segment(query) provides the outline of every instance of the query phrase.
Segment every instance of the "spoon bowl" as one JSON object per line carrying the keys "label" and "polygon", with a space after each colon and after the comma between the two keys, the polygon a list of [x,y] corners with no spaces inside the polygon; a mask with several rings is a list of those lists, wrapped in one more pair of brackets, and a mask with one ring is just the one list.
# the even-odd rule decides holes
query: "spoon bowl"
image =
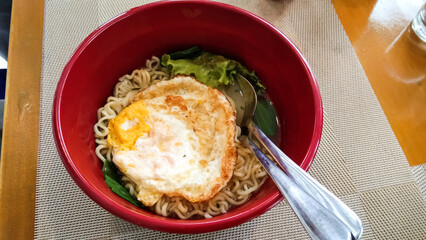
{"label": "spoon bowl", "polygon": [[257,104],[257,95],[254,88],[246,78],[241,75],[237,74],[236,82],[240,89],[242,96],[242,100],[244,103],[244,114],[240,114],[236,116],[242,116],[241,119],[237,119],[237,123],[240,122],[240,126],[248,126],[248,125],[252,120],[256,110]]}

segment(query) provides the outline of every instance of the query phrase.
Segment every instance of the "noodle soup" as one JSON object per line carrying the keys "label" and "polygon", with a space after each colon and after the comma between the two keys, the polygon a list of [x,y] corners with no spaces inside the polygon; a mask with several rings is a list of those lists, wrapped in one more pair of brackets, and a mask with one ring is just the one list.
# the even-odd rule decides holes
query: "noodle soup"
{"label": "noodle soup", "polygon": [[[182,196],[168,196],[168,194],[162,194],[156,202],[151,206],[146,208],[160,216],[184,219],[209,218],[227,212],[231,207],[241,205],[248,201],[251,195],[258,190],[267,178],[267,173],[262,166],[253,153],[240,142],[239,138],[241,134],[240,128],[236,125],[234,138],[236,151],[237,152],[233,168],[232,175],[224,186],[213,196],[209,199],[204,201],[190,201]],[[158,56],[151,59],[147,60],[144,68],[134,70],[131,74],[125,75],[120,78],[113,91],[113,95],[109,97],[106,104],[97,111],[98,121],[94,127],[96,142],[97,144],[96,153],[98,157],[105,165],[110,166],[113,170],[118,172],[118,182],[126,189],[133,200],[122,197],[143,208],[147,207],[134,202],[138,197],[138,187],[133,179],[125,174],[125,170],[121,171],[113,164],[114,152],[113,147],[107,140],[109,131],[108,124],[113,119],[124,109],[129,106],[140,91],[163,81],[169,81],[171,74],[169,70],[161,65]],[[277,134],[274,139],[279,141],[279,135]]]}

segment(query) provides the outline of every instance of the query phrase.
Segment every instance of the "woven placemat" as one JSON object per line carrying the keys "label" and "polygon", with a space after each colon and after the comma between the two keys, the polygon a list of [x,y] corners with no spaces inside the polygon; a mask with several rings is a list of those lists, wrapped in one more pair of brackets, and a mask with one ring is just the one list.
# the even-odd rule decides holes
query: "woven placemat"
{"label": "woven placemat", "polygon": [[[228,1],[223,2],[238,6],[262,17],[277,27],[296,43],[309,62],[319,83],[324,105],[324,129],[321,144],[310,173],[351,207],[361,218],[366,228],[362,239],[426,239],[426,184],[425,164],[411,169],[383,113],[352,47],[342,27],[330,1],[303,0],[291,1],[270,0]],[[284,201],[265,214],[249,222],[233,228],[212,233],[192,235],[167,234],[146,229],[133,225],[110,214],[87,197],[73,181],[64,168],[55,147],[51,125],[51,111],[54,92],[64,65],[80,42],[97,27],[109,19],[129,9],[153,1],[133,0],[45,0],[45,11],[41,89],[40,141],[38,161],[36,204],[35,235],[37,239],[233,239],[305,239],[309,238],[288,204]]]}

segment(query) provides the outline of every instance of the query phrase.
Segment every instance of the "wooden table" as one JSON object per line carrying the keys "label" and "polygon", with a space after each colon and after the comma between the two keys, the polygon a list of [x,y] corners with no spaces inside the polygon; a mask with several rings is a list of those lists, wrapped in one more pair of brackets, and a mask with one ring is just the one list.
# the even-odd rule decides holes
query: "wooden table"
{"label": "wooden table", "polygon": [[343,26],[354,48],[375,93],[402,148],[411,166],[426,163],[426,48],[420,49],[416,43],[416,39],[411,37],[410,32],[406,32],[407,27],[423,4],[423,0],[401,1],[397,0],[362,1],[333,0],[333,4]]}
{"label": "wooden table", "polygon": [[[410,164],[414,165],[426,163],[426,81],[426,51],[418,50],[404,31],[423,3],[422,0],[407,1],[399,0],[375,0],[368,1],[346,0],[332,0],[334,7],[357,54],[368,78],[399,142]],[[36,172],[38,148],[40,85],[44,0],[13,0],[11,30],[4,119],[3,142],[1,157],[0,180],[0,239],[31,239],[34,235],[34,217]]]}

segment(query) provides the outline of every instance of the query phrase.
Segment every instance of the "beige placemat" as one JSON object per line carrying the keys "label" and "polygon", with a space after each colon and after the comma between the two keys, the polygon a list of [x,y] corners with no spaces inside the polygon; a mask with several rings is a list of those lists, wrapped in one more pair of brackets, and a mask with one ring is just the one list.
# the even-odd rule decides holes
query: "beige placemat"
{"label": "beige placemat", "polygon": [[[330,1],[302,0],[293,1],[271,0],[231,1],[222,1],[250,11],[262,17],[277,27],[293,40],[307,58],[319,82],[325,110],[323,135],[320,147],[310,173],[351,207],[361,218],[365,227],[364,239],[426,239],[426,205],[421,192],[425,195],[425,166],[410,168],[372,90],[361,66],[342,27]],[[153,1],[133,0],[46,0],[44,29],[40,129],[40,139],[37,180],[35,234],[36,239],[253,239],[305,239],[309,238],[289,206],[285,201],[262,216],[240,226],[213,233],[193,235],[182,235],[162,233],[135,226],[110,214],[88,198],[72,180],[64,168],[56,151],[51,128],[51,110],[55,88],[64,66],[78,44],[100,24],[126,10]]]}

